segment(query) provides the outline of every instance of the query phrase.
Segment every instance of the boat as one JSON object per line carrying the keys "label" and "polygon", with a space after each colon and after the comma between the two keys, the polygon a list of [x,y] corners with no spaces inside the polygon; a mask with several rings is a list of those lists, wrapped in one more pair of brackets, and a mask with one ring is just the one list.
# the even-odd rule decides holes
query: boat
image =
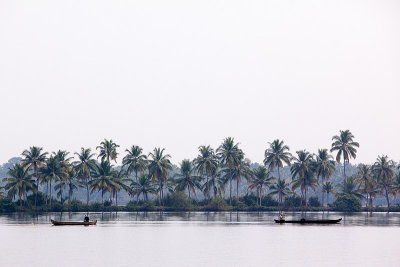
{"label": "boat", "polygon": [[95,225],[97,224],[97,220],[85,222],[84,221],[78,222],[69,222],[63,221],[65,222],[57,221],[51,219],[51,223],[55,226],[59,226],[72,225],[85,225],[83,226]]}
{"label": "boat", "polygon": [[341,223],[339,222],[343,219],[342,218],[336,219],[303,219],[305,218],[298,220],[288,220],[282,219],[280,220],[274,219],[275,223],[290,223],[307,224],[332,224]]}

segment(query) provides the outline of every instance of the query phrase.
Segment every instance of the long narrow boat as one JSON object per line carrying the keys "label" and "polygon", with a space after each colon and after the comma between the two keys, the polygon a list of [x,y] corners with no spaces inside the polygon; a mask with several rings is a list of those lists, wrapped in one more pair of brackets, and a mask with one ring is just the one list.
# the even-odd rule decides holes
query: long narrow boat
{"label": "long narrow boat", "polygon": [[86,222],[64,222],[51,220],[51,222],[54,226],[58,226],[73,225],[82,225],[86,226],[91,225],[95,225],[97,224],[97,220]]}
{"label": "long narrow boat", "polygon": [[295,220],[280,220],[274,219],[275,223],[289,223],[308,224],[334,224],[338,223],[343,219],[341,218],[337,219],[316,219],[312,220],[307,219]]}

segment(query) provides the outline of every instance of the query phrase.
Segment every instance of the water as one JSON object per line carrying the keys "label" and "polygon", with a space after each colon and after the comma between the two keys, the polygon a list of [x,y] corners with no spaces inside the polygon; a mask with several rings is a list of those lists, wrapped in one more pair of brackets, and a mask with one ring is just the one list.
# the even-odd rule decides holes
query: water
{"label": "water", "polygon": [[[90,218],[98,220],[98,226],[50,226],[49,219],[79,221],[83,220],[84,213],[50,213],[37,216],[16,213],[0,216],[0,266],[7,266],[232,266],[390,266],[400,266],[400,213],[359,213],[347,215],[339,213],[306,213],[307,218],[343,218],[342,223],[337,225],[281,225],[273,223],[273,219],[279,217],[277,212],[236,212],[138,213],[91,213]],[[299,218],[305,214],[288,212],[287,219]]]}

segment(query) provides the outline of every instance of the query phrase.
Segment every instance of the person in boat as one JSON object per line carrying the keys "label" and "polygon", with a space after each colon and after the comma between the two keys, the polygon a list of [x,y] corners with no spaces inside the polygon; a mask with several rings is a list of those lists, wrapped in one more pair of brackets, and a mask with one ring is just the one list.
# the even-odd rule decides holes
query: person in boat
{"label": "person in boat", "polygon": [[282,213],[280,213],[279,218],[281,221],[284,220],[285,220],[285,215]]}
{"label": "person in boat", "polygon": [[89,222],[89,217],[86,215],[84,218],[84,222]]}

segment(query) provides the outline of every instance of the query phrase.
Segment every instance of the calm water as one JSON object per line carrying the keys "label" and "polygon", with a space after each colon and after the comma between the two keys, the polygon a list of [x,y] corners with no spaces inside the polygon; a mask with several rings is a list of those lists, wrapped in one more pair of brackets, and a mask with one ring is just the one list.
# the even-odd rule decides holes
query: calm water
{"label": "calm water", "polygon": [[[376,213],[372,214],[362,213],[346,215],[339,213],[307,213],[306,218],[344,218],[340,225],[279,225],[272,222],[279,214],[274,212],[247,213],[237,212],[191,212],[187,213],[91,213],[90,218],[98,220],[98,226],[70,226],[56,227],[49,225],[50,218],[66,220],[83,220],[84,213],[51,213],[35,216],[24,214],[16,214],[0,215],[0,266],[267,266],[400,266],[400,213]],[[302,217],[302,213],[287,213],[287,219]]]}

